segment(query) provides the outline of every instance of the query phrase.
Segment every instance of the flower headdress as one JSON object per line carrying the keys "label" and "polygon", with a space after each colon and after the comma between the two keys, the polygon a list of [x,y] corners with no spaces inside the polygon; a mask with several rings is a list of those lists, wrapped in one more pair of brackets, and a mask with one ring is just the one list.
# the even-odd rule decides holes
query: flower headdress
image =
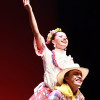
{"label": "flower headdress", "polygon": [[49,44],[53,35],[58,32],[61,32],[62,31],[61,28],[57,28],[54,30],[50,31],[50,33],[48,33],[47,38],[46,44]]}

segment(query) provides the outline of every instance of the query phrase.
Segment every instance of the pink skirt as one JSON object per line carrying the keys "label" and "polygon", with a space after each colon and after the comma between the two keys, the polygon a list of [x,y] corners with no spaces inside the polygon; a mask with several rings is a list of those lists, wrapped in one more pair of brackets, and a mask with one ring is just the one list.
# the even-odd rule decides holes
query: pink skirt
{"label": "pink skirt", "polygon": [[47,100],[47,99],[49,95],[52,91],[51,89],[45,86],[43,86],[43,87],[35,92],[29,99],[30,100]]}

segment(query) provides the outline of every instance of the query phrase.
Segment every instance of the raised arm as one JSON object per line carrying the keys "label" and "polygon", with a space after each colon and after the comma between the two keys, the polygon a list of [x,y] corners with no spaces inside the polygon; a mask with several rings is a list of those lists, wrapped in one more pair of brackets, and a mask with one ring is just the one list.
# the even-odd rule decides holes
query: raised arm
{"label": "raised arm", "polygon": [[35,37],[38,49],[41,49],[42,47],[42,43],[43,43],[41,38],[41,34],[40,34],[36,20],[34,14],[32,10],[32,8],[30,4],[30,1],[28,0],[23,0],[24,7],[25,7],[29,15],[30,24],[33,32],[34,37]]}

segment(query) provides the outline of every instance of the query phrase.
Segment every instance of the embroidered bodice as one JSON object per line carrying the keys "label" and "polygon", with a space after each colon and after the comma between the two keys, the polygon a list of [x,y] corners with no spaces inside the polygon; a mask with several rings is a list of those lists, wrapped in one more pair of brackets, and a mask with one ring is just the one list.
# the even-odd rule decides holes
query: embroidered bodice
{"label": "embroidered bodice", "polygon": [[53,60],[55,64],[55,66],[59,68],[60,69],[65,69],[66,67],[67,66],[68,66],[74,63],[73,60],[73,59],[70,54],[69,56],[66,55],[66,51],[64,50],[58,49],[56,49],[52,51],[53,53]]}

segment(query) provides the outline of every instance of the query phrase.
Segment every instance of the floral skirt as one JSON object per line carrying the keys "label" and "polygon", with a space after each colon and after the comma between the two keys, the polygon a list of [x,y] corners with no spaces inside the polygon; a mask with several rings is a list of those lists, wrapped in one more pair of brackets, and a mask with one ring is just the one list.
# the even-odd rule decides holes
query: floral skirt
{"label": "floral skirt", "polygon": [[47,100],[47,99],[49,95],[52,91],[51,89],[45,86],[44,86],[40,89],[39,89],[36,91],[34,93],[29,99],[30,100]]}

